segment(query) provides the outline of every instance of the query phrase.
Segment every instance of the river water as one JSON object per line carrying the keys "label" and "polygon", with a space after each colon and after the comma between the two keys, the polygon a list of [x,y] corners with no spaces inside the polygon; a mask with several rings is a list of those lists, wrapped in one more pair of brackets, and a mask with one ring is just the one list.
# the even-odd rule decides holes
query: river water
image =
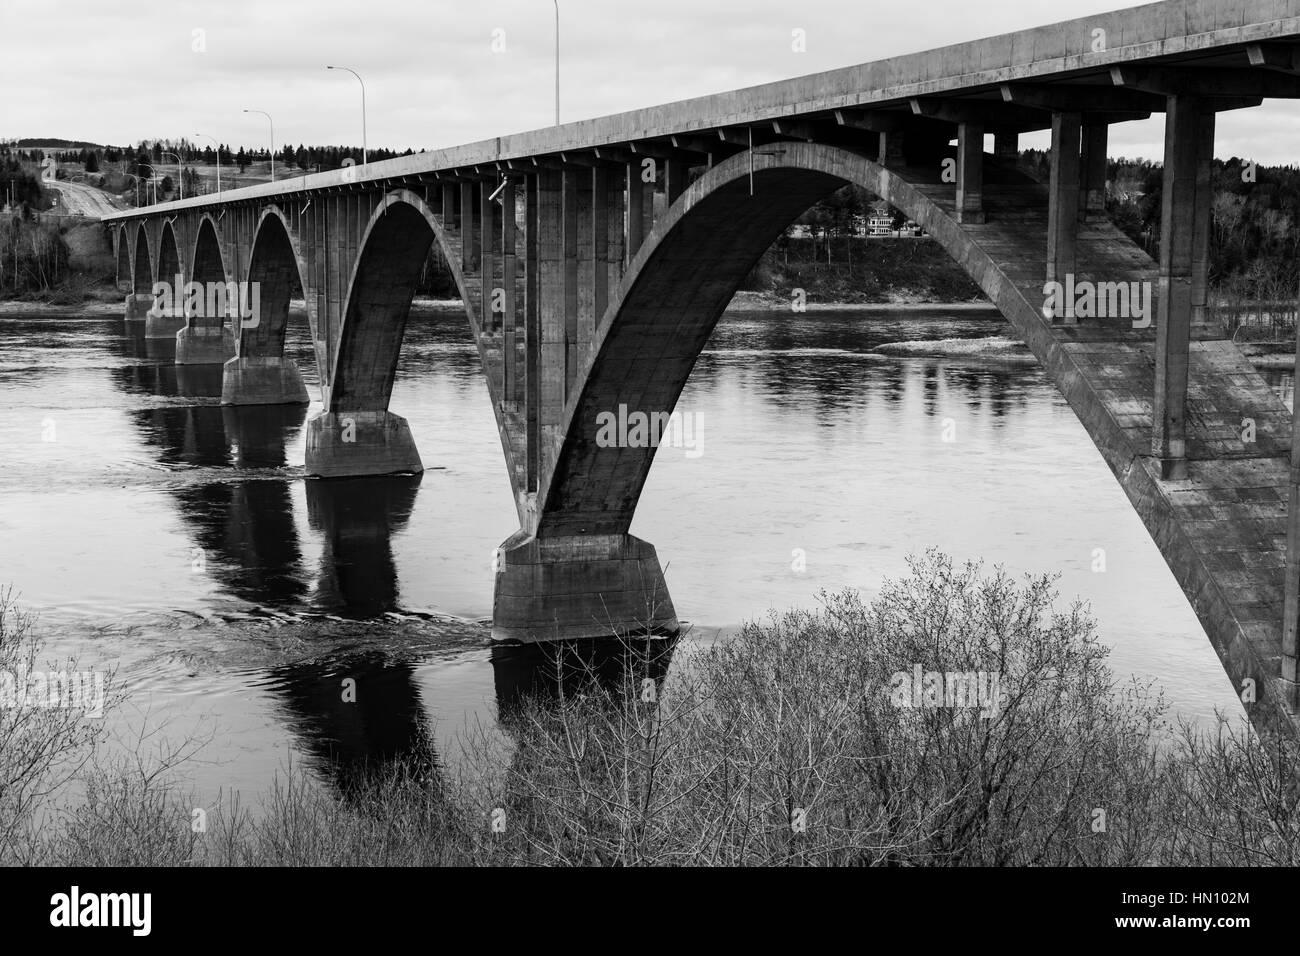
{"label": "river water", "polygon": [[[410,321],[390,408],[408,419],[427,470],[422,477],[325,482],[303,479],[303,420],[320,408],[221,408],[219,367],[177,368],[166,346],[126,336],[120,316],[47,314],[0,316],[0,585],[10,584],[55,653],[77,653],[84,666],[113,667],[130,703],[107,717],[119,739],[153,728],[159,741],[204,740],[200,760],[187,765],[185,780],[201,794],[265,791],[278,771],[305,763],[321,780],[346,778],[357,761],[400,751],[425,731],[449,754],[467,723],[492,720],[502,665],[494,673],[486,623],[492,605],[492,551],[517,529],[490,401],[462,313],[422,308]],[[680,619],[693,625],[686,642],[710,640],[771,609],[814,605],[820,589],[858,588],[869,596],[927,546],[1023,572],[1058,572],[1062,600],[1088,600],[1117,674],[1157,678],[1177,713],[1198,721],[1241,711],[1210,644],[1166,565],[1075,416],[1035,364],[968,357],[888,357],[872,351],[881,343],[1006,335],[999,317],[937,308],[931,311],[728,312],[702,355],[679,404],[701,427],[695,450],[661,448],[631,531],[656,545]],[[301,314],[291,324],[287,345],[318,399],[316,372]],[[357,680],[357,706],[340,703],[343,676]]]}

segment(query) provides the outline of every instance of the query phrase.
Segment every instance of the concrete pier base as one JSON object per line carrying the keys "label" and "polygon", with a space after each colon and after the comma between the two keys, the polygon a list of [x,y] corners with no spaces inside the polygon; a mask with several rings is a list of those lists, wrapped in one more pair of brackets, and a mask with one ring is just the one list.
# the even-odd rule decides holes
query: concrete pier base
{"label": "concrete pier base", "polygon": [[175,360],[177,364],[223,364],[235,356],[235,343],[233,334],[226,325],[223,319],[217,318],[212,319],[191,317],[188,324],[176,333],[177,345]]}
{"label": "concrete pier base", "polygon": [[386,411],[361,411],[355,412],[320,413],[307,422],[305,471],[308,476],[327,478],[423,472],[423,466],[406,419]]}
{"label": "concrete pier base", "polygon": [[148,314],[152,309],[156,298],[151,294],[128,294],[125,298],[124,318],[126,322],[145,322]]}
{"label": "concrete pier base", "polygon": [[160,312],[151,309],[147,314],[145,321],[145,339],[164,339],[175,340],[176,333],[187,326],[183,313],[173,312]]}
{"label": "concrete pier base", "polygon": [[496,569],[492,638],[496,641],[538,642],[554,640],[676,634],[681,630],[654,546],[630,535],[597,535],[544,539],[529,538],[522,530],[502,545],[493,562]]}
{"label": "concrete pier base", "polygon": [[281,357],[237,357],[225,362],[222,395],[222,405],[296,405],[309,403],[309,396],[299,368],[293,360]]}

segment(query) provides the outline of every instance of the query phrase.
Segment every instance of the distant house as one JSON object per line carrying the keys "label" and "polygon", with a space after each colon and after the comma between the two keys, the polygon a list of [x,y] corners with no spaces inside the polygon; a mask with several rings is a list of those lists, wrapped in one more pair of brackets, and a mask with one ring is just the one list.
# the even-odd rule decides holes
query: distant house
{"label": "distant house", "polygon": [[889,237],[894,235],[892,215],[885,215],[875,214],[868,218],[867,222],[868,236],[873,237]]}

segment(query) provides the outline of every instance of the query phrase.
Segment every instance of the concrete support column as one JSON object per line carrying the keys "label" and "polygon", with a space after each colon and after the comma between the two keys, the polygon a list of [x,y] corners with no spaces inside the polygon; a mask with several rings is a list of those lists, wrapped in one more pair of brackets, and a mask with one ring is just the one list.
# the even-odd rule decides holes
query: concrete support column
{"label": "concrete support column", "polygon": [[[1213,165],[1216,124],[1216,113],[1206,112],[1201,115],[1197,158],[1196,191],[1197,198],[1194,215],[1191,297],[1193,325],[1206,328],[1214,321],[1208,313],[1209,291],[1210,238],[1212,218],[1213,188]],[[1216,330],[1222,336],[1223,331],[1220,325]]]}
{"label": "concrete support column", "polygon": [[667,205],[672,206],[686,189],[688,169],[683,160],[671,159],[660,163],[665,178],[664,182]]}
{"label": "concrete support column", "polygon": [[1018,145],[1018,133],[1012,132],[996,132],[994,136],[994,157],[999,162],[1014,165],[1018,159],[1019,152]]}
{"label": "concrete support column", "polygon": [[451,183],[443,183],[440,188],[441,192],[442,220],[444,228],[451,229],[457,228],[456,203],[456,189]]}
{"label": "concrete support column", "polygon": [[606,301],[606,307],[618,288],[624,273],[625,255],[625,239],[624,220],[626,208],[623,177],[610,172],[607,177],[607,242],[606,246],[607,266],[607,281],[608,297]]}
{"label": "concrete support column", "polygon": [[1046,281],[1066,282],[1066,276],[1075,271],[1078,210],[1081,116],[1078,112],[1057,112],[1053,114],[1050,170]]}
{"label": "concrete support column", "polygon": [[1173,94],[1167,98],[1162,210],[1159,287],[1157,291],[1153,455],[1160,460],[1162,477],[1169,479],[1186,478],[1185,411],[1188,377],[1196,208],[1199,202],[1210,203],[1211,194],[1197,195],[1198,158],[1203,142],[1203,116],[1198,98]]}
{"label": "concrete support column", "polygon": [[[1287,514],[1287,534],[1284,576],[1284,601],[1281,652],[1281,677],[1288,685],[1288,704],[1294,712],[1300,705],[1300,404],[1296,404],[1293,417]],[[1300,338],[1296,347],[1297,368],[1300,368]]]}
{"label": "concrete support column", "polygon": [[136,322],[144,323],[155,303],[155,296],[151,294],[130,294],[125,297],[124,314],[124,319],[127,323]]}
{"label": "concrete support column", "polygon": [[476,272],[478,267],[477,259],[478,251],[474,239],[473,216],[475,184],[461,181],[458,226],[461,231],[461,247],[462,269],[465,274]]}
{"label": "concrete support column", "polygon": [[502,263],[502,284],[504,305],[503,324],[503,399],[508,402],[517,402],[521,399],[517,388],[518,374],[518,358],[516,354],[517,306],[516,299],[517,283],[516,215],[515,183],[508,179],[503,186],[501,192],[500,242]]}
{"label": "concrete support column", "polygon": [[1081,174],[1081,186],[1079,198],[1079,211],[1080,221],[1102,221],[1105,217],[1108,135],[1108,124],[1091,123],[1082,127],[1080,164]]}
{"label": "concrete support column", "polygon": [[308,476],[327,478],[423,472],[422,463],[406,420],[385,410],[322,412],[308,420],[306,427],[305,471]]}
{"label": "concrete support column", "polygon": [[482,277],[481,331],[489,333],[499,331],[504,317],[492,311],[495,283],[495,250],[496,228],[494,222],[494,201],[489,199],[492,190],[488,182],[483,182],[476,186],[479,196],[480,218],[480,248],[479,259]]}
{"label": "concrete support column", "polygon": [[566,322],[566,287],[562,206],[562,174],[553,170],[538,173],[538,263],[539,283],[538,348],[540,355],[537,379],[539,448],[539,468],[544,473],[548,461],[552,460],[562,440],[562,421],[565,402]]}
{"label": "concrete support column", "polygon": [[525,186],[525,284],[524,321],[524,360],[522,390],[526,419],[526,479],[528,492],[537,492],[540,470],[540,380],[541,352],[539,294],[539,217],[538,176],[528,176]]}
{"label": "concrete support column", "polygon": [[561,202],[561,238],[562,310],[564,351],[562,364],[563,398],[566,403],[576,375],[580,293],[581,281],[579,264],[580,224],[584,217],[580,197],[585,193],[589,202],[589,191],[580,188],[580,179],[584,178],[585,170],[568,169],[562,173]]}
{"label": "concrete support column", "polygon": [[986,220],[982,200],[983,155],[984,127],[982,123],[966,122],[958,125],[958,144],[956,202],[957,221],[961,223],[982,223]]}
{"label": "concrete support column", "polygon": [[627,219],[626,254],[629,265],[639,250],[645,231],[643,219],[644,211],[643,194],[645,190],[639,163],[631,162],[626,165]]}
{"label": "concrete support column", "polygon": [[904,152],[904,134],[900,131],[879,133],[878,157],[877,162],[883,166],[893,168],[901,167],[906,165],[906,160]]}
{"label": "concrete support column", "polygon": [[592,287],[592,326],[588,340],[594,340],[596,332],[608,306],[610,287],[610,195],[608,170],[602,166],[592,170],[591,191],[591,258],[593,262]]}
{"label": "concrete support column", "polygon": [[537,539],[521,531],[504,543],[498,554],[493,613],[492,638],[497,641],[533,642],[652,634],[675,635],[680,629],[654,546],[630,535],[597,535]]}

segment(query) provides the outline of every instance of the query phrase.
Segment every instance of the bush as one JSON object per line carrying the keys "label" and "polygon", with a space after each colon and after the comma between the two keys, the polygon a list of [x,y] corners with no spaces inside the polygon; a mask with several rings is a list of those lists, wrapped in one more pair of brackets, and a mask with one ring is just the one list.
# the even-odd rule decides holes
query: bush
{"label": "bush", "polygon": [[[78,865],[421,865],[438,864],[599,865],[1294,865],[1300,860],[1299,765],[1291,742],[1267,747],[1223,718],[1211,733],[1166,724],[1162,697],[1146,684],[1114,681],[1091,620],[1078,604],[1060,612],[1047,576],[1021,581],[929,552],[868,604],[853,592],[823,595],[819,609],[776,614],[708,647],[694,648],[663,677],[672,644],[649,636],[624,643],[614,675],[571,645],[552,647],[553,682],[530,696],[506,703],[497,726],[465,732],[461,760],[437,765],[431,750],[381,769],[345,792],[332,794],[299,771],[278,782],[255,816],[232,794],[208,811],[202,832],[193,827],[195,801],[171,786],[169,770],[188,759],[182,744],[153,761],[131,758],[89,768],[86,797],[3,859]],[[63,725],[36,734],[42,778],[61,741],[78,742]],[[31,807],[9,809],[11,821]]]}

